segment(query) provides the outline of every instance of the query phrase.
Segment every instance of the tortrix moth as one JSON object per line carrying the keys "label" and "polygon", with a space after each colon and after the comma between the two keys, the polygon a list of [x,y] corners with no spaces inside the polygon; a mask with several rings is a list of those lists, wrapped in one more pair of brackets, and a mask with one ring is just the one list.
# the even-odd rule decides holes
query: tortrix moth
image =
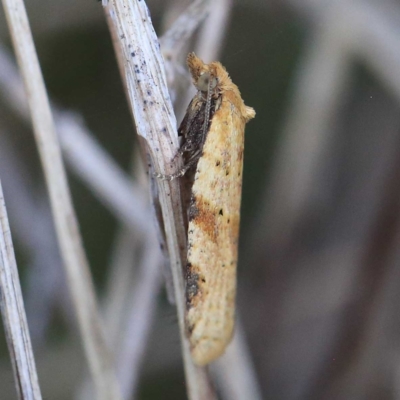
{"label": "tortrix moth", "polygon": [[244,104],[237,86],[233,83],[224,67],[218,62],[206,64],[193,53],[189,53],[187,62],[194,84],[198,91],[189,105],[185,116],[178,131],[183,140],[179,152],[183,156],[184,166],[178,173],[166,178],[170,179],[182,176],[190,169],[196,167],[189,205],[188,244],[186,271],[186,299],[187,305],[186,324],[193,360],[198,365],[203,366],[218,358],[224,351],[233,335],[235,313],[236,275],[242,182],[244,139],[245,124],[255,116],[255,111]]}

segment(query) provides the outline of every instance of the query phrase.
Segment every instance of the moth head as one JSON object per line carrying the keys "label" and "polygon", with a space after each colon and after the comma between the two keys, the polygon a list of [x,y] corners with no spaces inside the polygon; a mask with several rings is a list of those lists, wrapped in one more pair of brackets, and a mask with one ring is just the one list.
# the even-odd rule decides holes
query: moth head
{"label": "moth head", "polygon": [[203,92],[207,92],[209,90],[214,90],[218,83],[218,79],[214,76],[213,76],[208,72],[202,72],[199,77],[196,85],[197,89]]}

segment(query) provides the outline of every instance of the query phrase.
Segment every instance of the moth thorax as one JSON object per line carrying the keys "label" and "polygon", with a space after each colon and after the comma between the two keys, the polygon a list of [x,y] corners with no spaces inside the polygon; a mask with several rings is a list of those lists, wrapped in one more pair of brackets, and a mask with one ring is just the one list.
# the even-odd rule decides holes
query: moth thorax
{"label": "moth thorax", "polygon": [[216,87],[218,82],[217,78],[213,76],[208,72],[203,72],[199,77],[196,85],[197,89],[203,92],[208,92],[206,91],[212,90]]}

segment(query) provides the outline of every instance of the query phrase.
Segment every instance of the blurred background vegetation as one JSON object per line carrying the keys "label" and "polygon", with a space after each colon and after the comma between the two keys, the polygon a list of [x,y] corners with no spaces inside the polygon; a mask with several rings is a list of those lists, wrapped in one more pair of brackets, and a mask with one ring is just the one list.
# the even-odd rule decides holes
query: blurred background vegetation
{"label": "blurred background vegetation", "polygon": [[[247,125],[246,134],[238,296],[237,305],[262,398],[275,400],[308,399],[397,399],[400,394],[400,362],[398,305],[400,298],[399,240],[400,236],[400,153],[400,7],[397,1],[272,0],[230,1],[228,22],[218,57],[239,87],[246,104],[255,108],[257,117]],[[0,173],[9,214],[43,397],[50,399],[76,399],[86,368],[57,250],[53,248],[48,265],[35,265],[33,254],[19,230],[31,230],[42,236],[52,235],[52,226],[32,217],[25,227],[19,219],[24,202],[16,200],[11,175],[22,181],[37,209],[48,208],[43,177],[30,125],[20,119],[8,104],[7,95],[0,85]],[[135,134],[101,4],[95,1],[25,1],[48,92],[56,105],[79,114],[100,144],[126,172],[130,174]],[[168,303],[164,289],[158,296],[157,309],[140,368],[138,399],[186,399],[175,308]],[[99,299],[103,299],[114,270],[111,262],[121,227],[113,215],[78,177],[69,172],[69,181]],[[16,399],[10,362],[4,338],[0,336],[0,399]],[[147,1],[157,33],[163,34],[163,19],[169,7],[186,8],[189,0]],[[4,16],[0,10],[0,43],[13,53]],[[17,173],[2,157],[5,150],[21,165]]]}

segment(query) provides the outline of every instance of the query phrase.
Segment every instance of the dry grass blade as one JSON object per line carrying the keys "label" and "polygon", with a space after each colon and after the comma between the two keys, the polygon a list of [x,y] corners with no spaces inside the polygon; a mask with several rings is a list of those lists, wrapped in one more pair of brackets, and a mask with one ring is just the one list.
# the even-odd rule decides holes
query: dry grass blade
{"label": "dry grass blade", "polygon": [[96,388],[98,399],[118,399],[120,396],[112,365],[104,339],[99,315],[97,309],[94,289],[82,243],[75,214],[73,208],[59,146],[55,132],[55,128],[48,99],[39,65],[24,5],[22,0],[3,0],[6,16],[28,96],[35,134],[50,196],[51,203],[59,242],[77,315],[86,353]]}
{"label": "dry grass blade", "polygon": [[[40,346],[44,343],[47,329],[50,323],[55,302],[59,301],[67,311],[70,307],[70,302],[65,298],[66,290],[65,280],[62,269],[62,264],[57,245],[50,207],[47,198],[47,193],[42,188],[35,191],[27,166],[20,160],[18,151],[10,139],[11,133],[2,127],[0,122],[0,170],[3,187],[7,197],[7,210],[11,217],[11,222],[13,229],[13,238],[21,246],[29,261],[26,267],[27,275],[25,279],[24,294],[26,311],[30,328],[31,339],[35,346]],[[32,229],[32,225],[38,228],[40,224],[40,235],[37,234],[37,229]],[[0,59],[0,70],[2,68]]]}
{"label": "dry grass blade", "polygon": [[[345,3],[339,3],[335,11],[341,21],[340,25],[335,19],[332,24],[343,37],[351,51],[356,57],[361,57],[374,71],[388,90],[400,100],[400,77],[398,72],[400,67],[400,53],[399,49],[400,33],[398,28],[400,15],[399,11],[395,5],[391,8],[389,4],[376,4],[361,1],[349,4]],[[391,15],[390,19],[387,15]]]}
{"label": "dry grass blade", "polygon": [[[53,106],[52,110],[62,151],[67,162],[73,171],[92,189],[94,193],[105,206],[109,208],[121,222],[134,232],[151,230],[148,223],[148,206],[142,189],[128,177],[99,144],[83,122],[81,117],[73,112],[60,110]],[[0,95],[4,96],[5,100],[15,113],[25,120],[29,120],[29,111],[26,99],[24,95],[23,86],[17,70],[7,51],[0,46]]]}
{"label": "dry grass blade", "polygon": [[230,15],[232,7],[232,0],[219,0],[213,4],[212,11],[209,16],[205,21],[199,34],[198,42],[195,51],[200,57],[208,62],[213,61],[218,59],[218,55],[221,49],[229,22]]}
{"label": "dry grass blade", "polygon": [[1,296],[0,301],[6,336],[12,362],[16,386],[17,391],[20,399],[27,399],[38,400],[42,398],[40,391],[30,338],[28,329],[19,279],[9,225],[4,200],[2,188],[0,182],[0,221],[1,225],[0,236],[0,292]]}
{"label": "dry grass blade", "polygon": [[210,1],[208,0],[196,0],[189,6],[185,12],[181,14],[168,31],[160,38],[160,42],[165,58],[170,59],[176,58],[176,56],[182,52],[182,49],[199,25],[208,14]]}
{"label": "dry grass blade", "polygon": [[[113,37],[118,39],[116,54],[121,54],[124,61],[125,80],[137,131],[147,159],[157,172],[164,174],[171,174],[179,167],[170,163],[178,148],[176,121],[168,91],[163,60],[160,53],[160,46],[152,25],[148,9],[144,1],[136,2],[126,0],[108,1],[105,10],[111,18],[110,28],[114,31]],[[190,399],[210,399],[214,396],[205,370],[194,366],[190,357],[188,344],[185,333],[184,320],[184,290],[182,261],[185,256],[186,244],[179,187],[178,181],[159,181],[157,183],[173,277],[183,352],[184,363],[189,395]]]}
{"label": "dry grass blade", "polygon": [[[149,206],[146,202],[143,190],[124,173],[100,146],[85,126],[80,117],[70,112],[62,111],[52,108],[63,152],[66,160],[74,171],[115,215],[131,232],[125,234],[129,237],[127,246],[132,247],[132,234],[137,234],[146,245],[152,247],[152,252],[157,258],[155,264],[142,266],[140,280],[133,290],[130,288],[134,278],[121,278],[129,293],[124,293],[129,296],[133,308],[130,312],[130,331],[126,332],[117,316],[122,317],[115,309],[111,312],[113,320],[106,325],[114,330],[123,331],[127,339],[123,341],[125,347],[130,346],[134,351],[122,351],[125,365],[132,356],[132,363],[129,369],[118,368],[120,377],[119,381],[123,392],[135,391],[144,342],[152,319],[155,298],[159,285],[159,269],[161,261],[157,246],[155,242],[155,230],[152,224],[147,223],[151,218]],[[6,100],[23,119],[29,118],[26,100],[23,96],[23,88],[16,69],[7,53],[0,48],[0,85],[3,89],[2,93],[7,95]],[[93,394],[89,392],[89,386],[86,382],[81,394],[85,398],[92,398]],[[108,342],[116,344],[115,333],[110,335]],[[128,260],[128,268],[132,269],[132,260]],[[136,287],[140,291],[140,295],[135,296]],[[137,319],[145,324],[136,324]],[[119,287],[117,297],[122,294]]]}
{"label": "dry grass blade", "polygon": [[94,137],[75,115],[67,112],[56,112],[55,116],[63,153],[70,167],[88,186],[104,205],[113,212],[117,219],[134,232],[138,231],[146,233],[153,230],[148,226],[149,209],[145,196],[139,185],[131,180],[128,176],[99,144]]}
{"label": "dry grass blade", "polygon": [[216,361],[212,367],[212,371],[216,378],[222,394],[222,398],[232,400],[250,399],[255,400],[262,400],[261,388],[257,380],[256,372],[253,365],[243,329],[240,319],[237,318],[234,337],[231,343],[222,357]]}
{"label": "dry grass blade", "polygon": [[147,244],[144,253],[143,258],[139,266],[139,275],[136,283],[131,291],[129,298],[130,310],[125,322],[124,334],[117,350],[117,365],[118,377],[121,384],[121,388],[124,398],[129,399],[134,398],[137,391],[140,372],[147,340],[156,309],[157,299],[157,293],[161,286],[161,253],[153,248],[156,244],[153,240]]}

